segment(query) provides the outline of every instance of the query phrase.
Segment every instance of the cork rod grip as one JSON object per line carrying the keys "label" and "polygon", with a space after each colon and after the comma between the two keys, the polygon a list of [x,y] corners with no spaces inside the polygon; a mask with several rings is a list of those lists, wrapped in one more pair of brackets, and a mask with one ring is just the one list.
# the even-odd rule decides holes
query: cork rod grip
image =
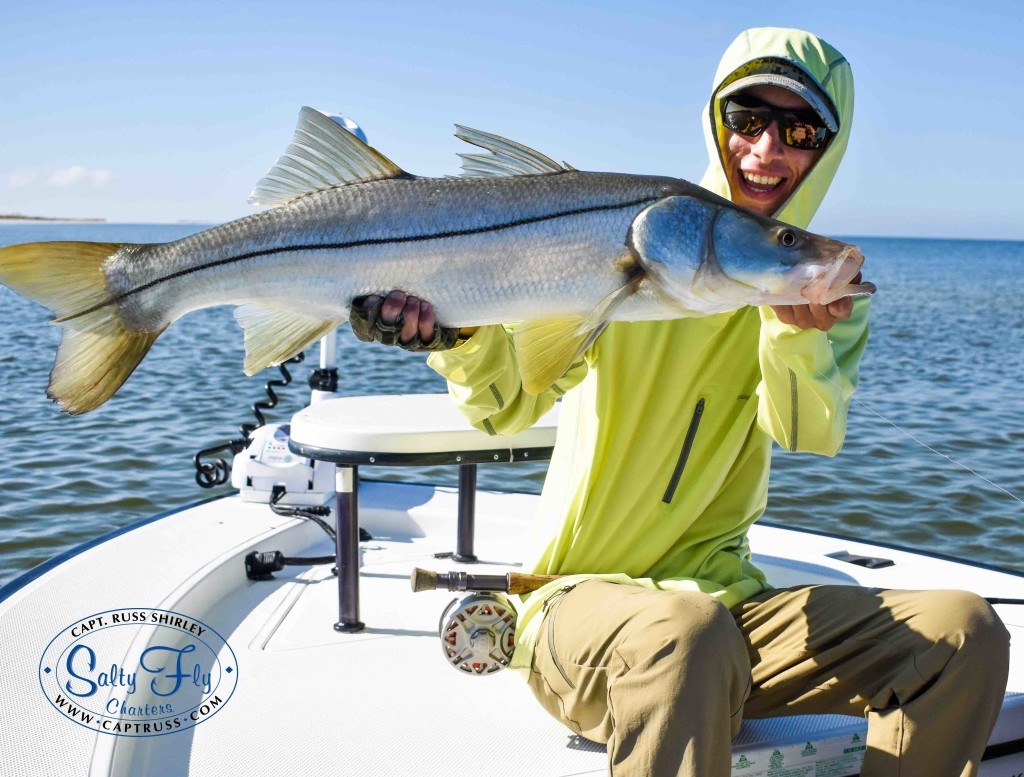
{"label": "cork rod grip", "polygon": [[508,572],[508,593],[513,594],[521,594],[535,591],[543,586],[560,578],[562,576],[554,575],[536,575],[524,573]]}

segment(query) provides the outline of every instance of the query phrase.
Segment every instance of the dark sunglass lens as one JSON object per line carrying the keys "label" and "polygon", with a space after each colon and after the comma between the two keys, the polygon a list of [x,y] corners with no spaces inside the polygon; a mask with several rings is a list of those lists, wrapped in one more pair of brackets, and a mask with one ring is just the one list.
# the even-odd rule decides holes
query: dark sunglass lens
{"label": "dark sunglass lens", "polygon": [[805,150],[816,150],[823,147],[828,137],[828,129],[822,125],[821,118],[811,111],[794,111],[772,106],[757,99],[743,96],[726,99],[722,109],[723,124],[730,130],[749,137],[757,137],[774,121],[778,120],[780,133],[785,144],[792,147]]}
{"label": "dark sunglass lens", "polygon": [[820,148],[824,143],[827,136],[827,129],[817,124],[797,119],[792,119],[786,122],[784,141],[789,146],[800,149],[813,150]]}
{"label": "dark sunglass lens", "polygon": [[730,100],[726,103],[723,113],[723,123],[729,129],[744,135],[755,136],[763,130],[767,123],[768,111],[763,109],[754,109],[742,106]]}

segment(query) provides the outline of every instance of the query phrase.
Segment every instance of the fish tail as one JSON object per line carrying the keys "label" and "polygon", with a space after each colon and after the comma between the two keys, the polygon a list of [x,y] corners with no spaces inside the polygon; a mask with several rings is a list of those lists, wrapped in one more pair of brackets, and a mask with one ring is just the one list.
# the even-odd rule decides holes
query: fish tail
{"label": "fish tail", "polygon": [[62,334],[46,394],[68,413],[76,415],[96,408],[112,396],[139,364],[163,330],[152,332],[130,331],[125,327],[115,300],[111,299],[102,266],[107,259],[127,246],[113,243],[74,242],[43,242],[0,248],[0,282],[20,294],[47,307],[57,315],[53,322],[62,326]]}

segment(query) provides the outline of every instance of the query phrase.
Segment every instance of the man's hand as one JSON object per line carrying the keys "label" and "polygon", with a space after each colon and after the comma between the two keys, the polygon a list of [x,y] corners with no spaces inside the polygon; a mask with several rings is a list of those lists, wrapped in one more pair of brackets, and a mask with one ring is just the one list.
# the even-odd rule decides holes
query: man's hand
{"label": "man's hand", "polygon": [[[781,322],[803,329],[817,328],[822,331],[829,331],[837,321],[847,321],[852,314],[854,301],[854,297],[844,297],[824,305],[813,304],[789,306],[771,306]],[[861,282],[862,276],[860,272],[849,283],[856,284]]]}
{"label": "man's hand", "polygon": [[771,306],[781,322],[803,329],[817,328],[822,331],[829,331],[837,321],[844,321],[850,318],[853,308],[853,297],[845,297],[825,305],[814,304],[787,306]]}
{"label": "man's hand", "polygon": [[350,314],[350,324],[357,338],[365,342],[377,341],[387,345],[396,345],[410,351],[424,351],[445,350],[452,347],[459,335],[458,329],[437,326],[432,304],[400,291],[392,291],[385,297],[372,295],[354,300]]}

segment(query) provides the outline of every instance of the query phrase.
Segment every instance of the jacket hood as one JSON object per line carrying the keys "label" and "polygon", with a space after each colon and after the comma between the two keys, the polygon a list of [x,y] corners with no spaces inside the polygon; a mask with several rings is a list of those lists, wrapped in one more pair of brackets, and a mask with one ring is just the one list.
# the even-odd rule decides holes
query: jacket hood
{"label": "jacket hood", "polygon": [[820,205],[833,179],[847,147],[853,115],[854,95],[852,70],[842,54],[817,36],[800,30],[776,28],[758,28],[745,31],[737,37],[725,52],[716,73],[711,99],[705,109],[703,122],[710,163],[700,185],[731,200],[730,186],[725,172],[720,143],[726,132],[721,122],[719,94],[724,87],[744,74],[744,67],[754,60],[765,58],[783,59],[803,70],[832,102],[839,124],[838,132],[793,194],[774,217],[797,227],[806,228]]}

